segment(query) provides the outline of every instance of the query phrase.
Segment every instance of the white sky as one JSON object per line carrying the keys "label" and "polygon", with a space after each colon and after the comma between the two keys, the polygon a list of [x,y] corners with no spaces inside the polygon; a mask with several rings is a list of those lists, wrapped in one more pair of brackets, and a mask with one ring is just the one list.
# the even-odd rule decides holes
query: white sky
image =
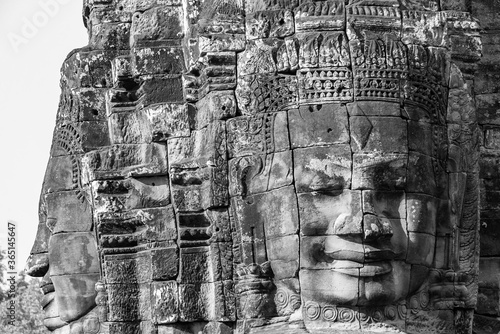
{"label": "white sky", "polygon": [[[1,112],[0,125],[0,249],[6,249],[7,220],[17,221],[17,271],[23,269],[35,237],[38,220],[38,199],[48,158],[60,93],[59,82],[61,65],[67,54],[73,49],[87,45],[87,33],[81,17],[82,0],[0,0],[0,89]],[[17,43],[13,43],[11,39],[16,39]]]}

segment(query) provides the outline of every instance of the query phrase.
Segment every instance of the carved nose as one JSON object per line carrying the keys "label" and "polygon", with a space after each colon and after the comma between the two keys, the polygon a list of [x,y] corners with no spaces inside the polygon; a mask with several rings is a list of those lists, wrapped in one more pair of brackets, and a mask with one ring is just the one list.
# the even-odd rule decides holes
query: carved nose
{"label": "carved nose", "polygon": [[390,237],[394,234],[390,221],[386,218],[371,214],[365,214],[363,217],[363,239],[368,242],[372,241],[376,241],[378,239],[385,237]]}
{"label": "carved nose", "polygon": [[352,215],[347,213],[343,213],[338,216],[333,225],[333,234],[338,235],[344,235],[359,236],[363,235],[362,221],[362,217],[361,213],[356,215]]}
{"label": "carved nose", "polygon": [[372,214],[363,214],[353,215],[345,213],[338,216],[333,225],[333,231],[328,231],[335,235],[354,236],[358,236],[362,237],[364,241],[372,242],[385,237],[391,237],[393,234],[393,230],[389,219],[384,217]]}
{"label": "carved nose", "polygon": [[48,272],[49,264],[48,253],[39,253],[37,254],[31,254],[26,264],[25,270],[26,274],[32,277],[42,277]]}

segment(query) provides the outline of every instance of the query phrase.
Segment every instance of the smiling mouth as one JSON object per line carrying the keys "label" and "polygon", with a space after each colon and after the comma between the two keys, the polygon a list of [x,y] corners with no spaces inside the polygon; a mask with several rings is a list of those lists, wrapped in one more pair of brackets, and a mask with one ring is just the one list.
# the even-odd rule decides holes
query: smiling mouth
{"label": "smiling mouth", "polygon": [[40,285],[40,288],[42,292],[44,295],[55,291],[53,283],[46,283],[42,285]]}
{"label": "smiling mouth", "polygon": [[324,251],[325,255],[333,260],[344,260],[351,261],[363,264],[364,263],[385,261],[389,261],[393,260],[396,256],[395,252],[391,250],[386,249],[369,251],[370,252],[348,250],[344,249],[332,251]]}
{"label": "smiling mouth", "polygon": [[53,293],[49,293],[47,294],[46,294],[42,297],[40,302],[42,307],[42,308],[46,308],[54,299],[55,298],[55,294]]}
{"label": "smiling mouth", "polygon": [[47,283],[39,286],[42,292],[43,296],[40,301],[42,308],[46,308],[54,299],[55,295],[55,291],[54,286],[52,283]]}
{"label": "smiling mouth", "polygon": [[351,276],[362,277],[371,277],[383,275],[390,273],[393,270],[391,262],[398,256],[395,252],[389,249],[380,249],[372,248],[368,251],[365,251],[362,245],[359,250],[339,249],[331,250],[323,250],[325,260],[331,263],[331,269],[338,272]]}

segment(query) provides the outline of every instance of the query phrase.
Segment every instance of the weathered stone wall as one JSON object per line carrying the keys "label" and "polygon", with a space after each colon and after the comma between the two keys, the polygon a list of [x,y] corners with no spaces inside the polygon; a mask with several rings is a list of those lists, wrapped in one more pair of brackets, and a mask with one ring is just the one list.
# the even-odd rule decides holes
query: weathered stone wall
{"label": "weathered stone wall", "polygon": [[474,90],[478,114],[478,121],[482,131],[483,144],[481,148],[480,170],[481,186],[481,252],[479,290],[477,313],[496,317],[500,316],[500,194],[500,0],[473,0],[472,5],[473,16],[479,19],[482,31],[483,55],[474,79]]}
{"label": "weathered stone wall", "polygon": [[[498,316],[499,288],[495,263],[500,250],[490,229],[495,226],[495,194],[500,194],[496,163],[500,158],[500,144],[496,144],[495,106],[485,103],[495,97],[495,57],[487,43],[495,37],[485,32],[485,57],[475,78],[480,52],[478,25],[469,15],[472,4],[466,1],[396,0],[307,1],[291,0],[85,0],[83,15],[89,34],[89,45],[70,54],[63,65],[61,103],[41,201],[39,233],[30,262],[30,274],[52,281],[44,290],[56,289],[55,303],[46,308],[47,326],[57,334],[84,333],[264,333],[279,333],[311,333],[313,328],[343,328],[355,333],[381,329],[419,333],[469,333],[476,303],[478,258],[477,235],[478,219],[477,126],[471,93],[477,93],[483,137],[483,269],[480,314]],[[476,2],[476,15],[493,27],[492,10]],[[350,260],[333,269],[331,260]],[[338,242],[353,238],[348,250]],[[382,282],[370,287],[372,275]],[[87,245],[80,251],[72,250],[75,245]],[[344,299],[343,291],[354,292]]]}

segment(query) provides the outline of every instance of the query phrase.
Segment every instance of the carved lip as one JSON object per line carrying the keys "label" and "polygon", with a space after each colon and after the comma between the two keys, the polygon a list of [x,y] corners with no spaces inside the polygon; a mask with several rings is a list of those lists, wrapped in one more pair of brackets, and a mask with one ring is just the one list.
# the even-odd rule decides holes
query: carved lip
{"label": "carved lip", "polygon": [[44,295],[49,294],[47,293],[53,292],[55,291],[53,283],[44,283],[46,284],[41,284],[40,287],[41,290]]}
{"label": "carved lip", "polygon": [[55,293],[53,292],[45,294],[43,297],[42,297],[40,302],[42,307],[42,308],[46,308],[54,299],[55,297]]}
{"label": "carved lip", "polygon": [[358,263],[350,261],[335,261],[332,269],[337,272],[339,272],[350,276],[363,277],[371,277],[383,275],[387,274],[393,271],[392,265],[390,261],[385,261],[365,263],[361,268]]}
{"label": "carved lip", "polygon": [[396,257],[396,253],[392,250],[386,249],[371,250],[362,252],[363,251],[357,251],[342,249],[331,251],[324,251],[325,255],[334,260],[351,261],[363,264],[364,263],[376,262],[385,261],[391,261]]}
{"label": "carved lip", "polygon": [[61,320],[59,316],[55,316],[57,317],[46,317],[43,321],[44,326],[45,326],[50,330],[48,331],[53,331],[66,325],[67,325],[67,323]]}

